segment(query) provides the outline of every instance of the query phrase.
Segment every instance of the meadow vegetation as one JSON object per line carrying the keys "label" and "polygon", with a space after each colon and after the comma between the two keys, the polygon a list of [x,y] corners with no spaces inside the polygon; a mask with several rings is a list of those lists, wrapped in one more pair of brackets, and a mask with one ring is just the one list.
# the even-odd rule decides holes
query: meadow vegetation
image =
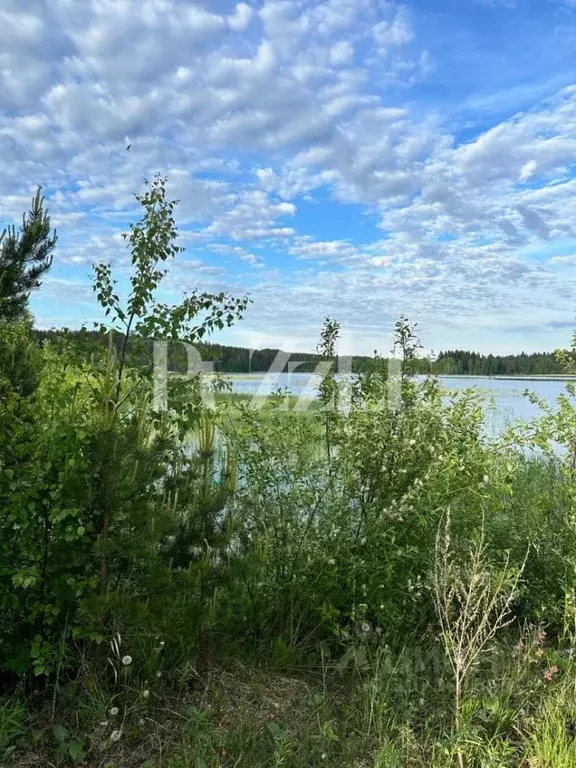
{"label": "meadow vegetation", "polygon": [[[0,330],[0,763],[7,766],[288,767],[323,766],[369,768],[567,768],[576,765],[576,413],[570,388],[555,409],[544,409],[542,419],[493,440],[484,436],[482,404],[477,392],[445,393],[436,379],[414,378],[419,347],[410,323],[400,318],[395,329],[400,372],[394,378],[377,360],[349,383],[338,379],[328,364],[315,407],[302,410],[281,392],[259,410],[246,398],[227,396],[226,381],[219,382],[217,398],[207,403],[200,378],[166,377],[167,409],[155,397],[153,372],[144,355],[137,366],[127,353],[145,339],[200,341],[212,330],[239,322],[249,300],[222,294],[194,293],[172,308],[156,297],[169,262],[179,254],[173,202],[166,199],[164,179],[155,178],[139,198],[143,217],[126,234],[133,270],[128,298],[120,299],[108,264],[95,267],[95,297],[108,316],[109,347],[87,357],[72,336],[38,347],[28,319],[3,321]],[[332,364],[340,326],[328,319],[320,335],[319,353]],[[120,332],[125,340],[118,351],[113,334]]]}

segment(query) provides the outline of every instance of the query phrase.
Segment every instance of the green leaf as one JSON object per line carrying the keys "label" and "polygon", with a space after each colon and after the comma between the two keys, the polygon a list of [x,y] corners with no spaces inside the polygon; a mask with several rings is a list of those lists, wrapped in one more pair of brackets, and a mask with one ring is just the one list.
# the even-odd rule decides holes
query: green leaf
{"label": "green leaf", "polygon": [[84,749],[80,743],[76,740],[72,740],[68,746],[68,752],[71,759],[75,762],[79,762],[83,760],[85,755]]}

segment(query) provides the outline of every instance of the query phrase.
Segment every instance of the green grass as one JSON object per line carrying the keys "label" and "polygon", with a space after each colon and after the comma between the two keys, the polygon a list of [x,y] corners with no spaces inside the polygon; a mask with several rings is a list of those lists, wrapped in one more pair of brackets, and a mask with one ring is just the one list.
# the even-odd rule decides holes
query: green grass
{"label": "green grass", "polygon": [[457,748],[461,751],[469,768],[572,768],[576,763],[576,740],[568,728],[575,714],[573,679],[575,667],[566,667],[560,680],[545,685],[541,679],[546,659],[518,678],[518,660],[513,658],[497,679],[480,675],[466,696],[466,730],[457,737],[451,732],[451,689],[448,676],[435,679],[429,670],[408,662],[420,654],[407,651],[390,665],[383,663],[385,654],[366,656],[358,646],[351,666],[345,670],[338,658],[312,669],[278,668],[270,658],[269,663],[227,661],[197,665],[190,660],[164,673],[161,679],[110,687],[106,680],[106,669],[88,663],[81,678],[73,684],[69,682],[60,690],[54,719],[49,701],[41,694],[28,698],[28,712],[22,703],[5,703],[0,710],[0,744],[14,768],[61,766],[122,768],[141,765],[158,768],[236,766],[240,768],[288,767],[293,768],[446,768],[457,765]]}
{"label": "green grass", "polygon": [[293,410],[316,410],[321,406],[316,398],[302,398],[296,395],[290,394],[283,397],[280,404],[272,395],[261,395],[246,393],[234,393],[217,393],[214,397],[216,404],[223,404],[242,403],[247,405],[258,411],[265,411],[278,409],[286,411]]}

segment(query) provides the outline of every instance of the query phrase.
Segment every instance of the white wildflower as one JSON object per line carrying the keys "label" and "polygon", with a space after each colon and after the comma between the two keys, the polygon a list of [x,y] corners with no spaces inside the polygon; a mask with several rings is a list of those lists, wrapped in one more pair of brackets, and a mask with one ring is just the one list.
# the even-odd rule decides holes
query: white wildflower
{"label": "white wildflower", "polygon": [[144,698],[148,698],[150,693],[151,692],[147,689],[143,691],[143,696]]}
{"label": "white wildflower", "polygon": [[133,660],[131,656],[129,655],[125,655],[121,660],[123,665],[126,666],[130,665],[131,664]]}
{"label": "white wildflower", "polygon": [[121,737],[122,733],[121,730],[113,730],[110,736],[110,739],[115,742],[119,741]]}
{"label": "white wildflower", "polygon": [[361,627],[362,631],[365,633],[371,632],[370,631],[371,628],[369,623],[367,622],[362,622]]}
{"label": "white wildflower", "polygon": [[116,716],[119,712],[119,708],[117,707],[112,707],[110,710],[110,715],[112,716]]}
{"label": "white wildflower", "polygon": [[335,565],[335,560],[336,559],[332,558],[328,560],[328,564],[331,565]]}

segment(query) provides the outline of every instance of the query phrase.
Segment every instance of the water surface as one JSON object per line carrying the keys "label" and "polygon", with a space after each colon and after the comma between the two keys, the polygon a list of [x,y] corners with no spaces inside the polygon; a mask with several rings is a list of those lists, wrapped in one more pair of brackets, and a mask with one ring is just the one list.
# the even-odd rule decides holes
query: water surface
{"label": "water surface", "polygon": [[[514,379],[479,377],[445,377],[439,376],[439,380],[447,390],[457,392],[467,389],[478,390],[484,395],[486,418],[486,429],[489,434],[497,434],[518,421],[529,421],[541,414],[539,407],[531,403],[525,395],[526,390],[534,393],[550,405],[555,406],[558,395],[566,390],[566,381],[555,379]],[[245,374],[231,377],[233,389],[237,393],[265,396],[279,390],[288,390],[291,394],[305,398],[316,398],[321,377],[315,374],[305,373],[281,373],[279,374]]]}

